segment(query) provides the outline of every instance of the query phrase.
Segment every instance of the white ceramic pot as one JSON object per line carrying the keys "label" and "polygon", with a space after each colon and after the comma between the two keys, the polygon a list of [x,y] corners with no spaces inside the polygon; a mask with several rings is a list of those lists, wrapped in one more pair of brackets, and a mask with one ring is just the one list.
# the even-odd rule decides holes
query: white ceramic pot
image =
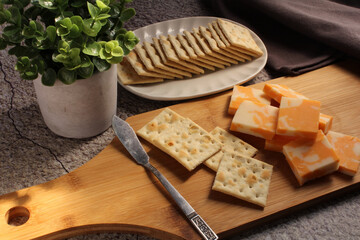
{"label": "white ceramic pot", "polygon": [[109,70],[104,72],[94,74],[91,78],[86,79],[76,80],[73,84],[67,85],[57,80],[54,86],[44,86],[41,82],[41,77],[33,81],[39,106],[44,120],[49,129],[56,134],[68,138],[86,138],[98,135],[103,132],[111,126],[112,115],[116,114],[117,100],[117,68],[115,63]]}

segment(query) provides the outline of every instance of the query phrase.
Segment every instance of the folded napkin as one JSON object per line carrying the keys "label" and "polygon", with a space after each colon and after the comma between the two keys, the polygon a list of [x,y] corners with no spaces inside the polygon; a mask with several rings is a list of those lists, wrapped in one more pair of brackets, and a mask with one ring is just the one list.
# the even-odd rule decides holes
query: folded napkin
{"label": "folded napkin", "polygon": [[213,7],[219,16],[236,21],[248,27],[256,33],[263,41],[267,48],[269,56],[267,67],[279,75],[296,75],[325,66],[345,56],[351,56],[360,59],[360,1],[356,0],[304,0],[300,1],[286,0],[253,0],[249,1],[243,0],[212,0]]}

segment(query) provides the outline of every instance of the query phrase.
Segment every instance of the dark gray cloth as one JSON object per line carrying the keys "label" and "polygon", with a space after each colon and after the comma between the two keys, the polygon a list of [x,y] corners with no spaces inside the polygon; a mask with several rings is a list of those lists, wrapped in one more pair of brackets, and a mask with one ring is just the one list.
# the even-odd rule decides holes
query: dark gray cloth
{"label": "dark gray cloth", "polygon": [[241,23],[252,29],[264,42],[268,50],[269,57],[267,66],[272,70],[281,75],[295,75],[319,68],[329,64],[344,56],[348,56],[360,58],[360,1],[353,1],[309,0],[296,1],[290,0],[254,0],[250,1],[240,0],[212,0],[213,8],[221,16]]}

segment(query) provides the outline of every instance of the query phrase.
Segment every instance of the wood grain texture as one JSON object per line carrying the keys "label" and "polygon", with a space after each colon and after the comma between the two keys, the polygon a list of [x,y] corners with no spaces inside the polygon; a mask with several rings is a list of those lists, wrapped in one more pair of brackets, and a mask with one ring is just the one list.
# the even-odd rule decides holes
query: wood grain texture
{"label": "wood grain texture", "polygon": [[[154,176],[135,163],[116,137],[104,150],[86,164],[72,172],[52,181],[4,195],[0,197],[0,239],[60,239],[80,234],[103,231],[135,232],[163,239],[201,239]],[[266,207],[262,208],[227,195],[210,190],[216,173],[205,166],[201,166],[190,172],[170,157],[142,139],[143,146],[150,156],[150,160],[168,179],[221,238],[236,232],[290,212],[298,208],[307,206],[317,201],[321,201],[335,194],[359,187],[360,173],[353,178],[338,173],[332,174],[299,187],[282,154],[263,150],[263,140],[243,134],[235,134],[261,150],[255,157],[275,166]],[[271,82],[284,84],[312,99],[322,101],[321,112],[334,116],[333,130],[358,137],[360,137],[360,73],[357,62],[347,62],[330,66],[295,77],[278,78]],[[181,115],[190,118],[209,132],[216,126],[229,130],[231,119],[227,112],[231,91],[169,107]],[[28,221],[20,226],[12,226],[7,223],[8,211],[17,206],[25,207],[30,213]],[[160,112],[162,109],[130,117],[128,121],[136,131]],[[252,86],[261,89],[264,83]]]}

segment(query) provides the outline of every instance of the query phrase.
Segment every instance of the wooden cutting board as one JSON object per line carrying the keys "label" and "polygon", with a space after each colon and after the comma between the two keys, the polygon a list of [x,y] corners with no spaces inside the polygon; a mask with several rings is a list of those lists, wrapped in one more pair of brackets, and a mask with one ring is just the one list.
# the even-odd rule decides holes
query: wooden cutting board
{"label": "wooden cutting board", "polygon": [[[86,164],[72,172],[52,181],[4,195],[0,197],[0,239],[59,239],[86,233],[104,231],[135,232],[163,239],[201,239],[154,176],[147,172],[140,166],[135,164],[116,137],[104,150]],[[327,198],[337,193],[359,187],[360,173],[353,178],[337,173],[316,180],[299,187],[294,176],[282,154],[262,150],[264,142],[258,138],[236,134],[261,150],[255,157],[275,166],[266,207],[262,208],[227,195],[210,190],[215,174],[205,166],[201,166],[190,173],[173,159],[143,140],[144,147],[150,156],[150,160],[168,179],[221,238],[246,228],[256,225]],[[285,84],[308,97],[322,102],[322,112],[334,116],[333,130],[360,137],[360,73],[357,62],[347,62],[326,67],[300,76],[275,79],[273,83]],[[231,90],[220,94],[172,106],[170,108],[182,115],[190,118],[208,131],[217,126],[228,129],[231,121],[227,111]],[[162,109],[130,117],[127,121],[137,130],[159,113]],[[28,221],[20,226],[8,225],[18,216],[29,217]],[[262,88],[264,84],[257,84],[252,87]]]}

